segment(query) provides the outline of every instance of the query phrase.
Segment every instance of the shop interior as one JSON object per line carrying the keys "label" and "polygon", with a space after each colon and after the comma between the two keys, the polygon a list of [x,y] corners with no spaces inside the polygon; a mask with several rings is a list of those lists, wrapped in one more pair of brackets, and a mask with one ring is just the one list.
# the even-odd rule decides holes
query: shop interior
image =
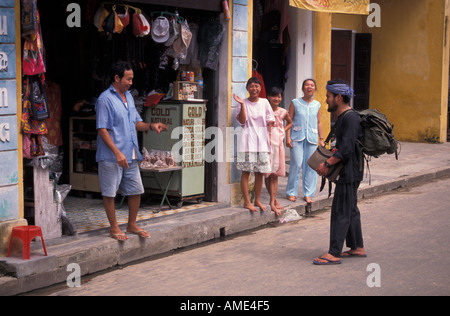
{"label": "shop interior", "polygon": [[[175,98],[184,100],[197,99],[205,100],[206,114],[204,127],[217,126],[218,88],[218,52],[224,37],[221,1],[217,1],[217,10],[201,10],[189,6],[190,1],[163,1],[168,4],[179,2],[179,6],[161,5],[161,1],[116,1],[80,0],[76,1],[81,7],[81,27],[67,27],[67,6],[74,1],[37,0],[40,26],[39,30],[43,45],[42,53],[45,61],[45,73],[32,76],[24,76],[23,98],[30,97],[28,92],[33,85],[33,80],[42,82],[47,101],[49,118],[37,122],[36,133],[25,139],[29,139],[29,150],[24,159],[25,218],[33,224],[35,198],[39,193],[33,178],[33,168],[38,164],[50,167],[50,176],[55,186],[71,184],[71,174],[83,173],[96,175],[95,152],[96,144],[95,121],[95,100],[110,85],[109,68],[114,61],[123,60],[131,62],[134,68],[134,83],[131,90],[138,110],[145,121],[146,113],[155,103],[171,102]],[[61,189],[63,195],[67,195],[64,205],[67,214],[71,208],[79,210],[78,215],[86,216],[83,220],[89,223],[83,230],[78,229],[78,233],[108,226],[105,220],[100,192],[90,191],[89,185],[86,190],[76,190],[66,187]],[[196,208],[214,203],[217,199],[216,168],[215,163],[206,163],[204,170],[205,175],[204,194],[192,203],[186,203],[184,209]],[[143,199],[142,206],[145,212],[139,212],[144,219],[180,211],[166,208],[161,212],[154,212],[154,203],[152,195]],[[190,94],[178,91],[173,83],[179,81],[190,82],[197,87],[202,87],[202,95],[196,90]],[[117,198],[119,224],[122,216],[126,221],[128,211],[119,194]],[[95,214],[86,211],[93,208],[101,210],[102,222],[95,225]],[[92,136],[81,138],[71,132],[76,129]],[[184,33],[187,29],[191,44],[187,47]],[[39,135],[39,128],[47,128],[47,135]],[[166,24],[169,23],[170,34],[166,37]],[[28,36],[22,33],[23,43]],[[75,122],[74,117],[80,118],[79,123]],[[152,28],[160,31],[152,34]],[[82,157],[78,149],[84,149]],[[142,144],[143,135],[138,138]],[[157,20],[160,25],[153,24]]]}

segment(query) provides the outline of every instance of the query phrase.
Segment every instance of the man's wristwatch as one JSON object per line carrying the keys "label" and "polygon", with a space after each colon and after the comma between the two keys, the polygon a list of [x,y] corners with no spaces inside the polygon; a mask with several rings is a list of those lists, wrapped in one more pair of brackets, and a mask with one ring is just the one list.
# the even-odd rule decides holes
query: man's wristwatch
{"label": "man's wristwatch", "polygon": [[327,168],[330,168],[332,166],[327,162],[329,161],[325,161],[324,163]]}

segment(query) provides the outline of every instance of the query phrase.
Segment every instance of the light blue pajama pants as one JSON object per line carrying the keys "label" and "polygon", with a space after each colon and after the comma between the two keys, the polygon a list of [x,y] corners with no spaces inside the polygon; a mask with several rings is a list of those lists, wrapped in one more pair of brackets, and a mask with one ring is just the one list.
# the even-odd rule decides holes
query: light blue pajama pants
{"label": "light blue pajama pants", "polygon": [[293,148],[290,149],[290,163],[288,181],[286,189],[286,195],[297,197],[300,180],[303,170],[303,195],[306,197],[312,197],[315,195],[316,191],[318,175],[316,171],[311,168],[307,163],[310,156],[314,153],[317,148],[317,145],[311,144],[306,140],[298,142],[293,141]]}

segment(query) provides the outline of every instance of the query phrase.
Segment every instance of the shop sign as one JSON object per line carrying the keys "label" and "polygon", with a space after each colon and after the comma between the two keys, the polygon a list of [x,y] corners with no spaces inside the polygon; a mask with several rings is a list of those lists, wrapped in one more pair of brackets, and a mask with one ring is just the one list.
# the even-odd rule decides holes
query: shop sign
{"label": "shop sign", "polygon": [[0,8],[0,42],[3,43],[14,43],[15,41],[15,10],[10,8]]}
{"label": "shop sign", "polygon": [[16,75],[16,56],[15,45],[13,44],[0,44],[0,79],[15,79]]}
{"label": "shop sign", "polygon": [[[17,116],[0,116],[0,151],[13,150],[17,149]],[[0,161],[1,164],[5,162]]]}
{"label": "shop sign", "polygon": [[18,186],[11,186],[1,187],[0,192],[0,221],[4,221],[17,219],[19,216],[19,207],[18,203],[19,199],[19,195]]}
{"label": "shop sign", "polygon": [[2,0],[0,4],[0,221],[5,221],[19,218],[19,190],[18,183],[19,179],[18,158],[17,89],[16,69],[15,18],[14,0]]}
{"label": "shop sign", "polygon": [[17,101],[16,84],[16,80],[0,80],[0,115],[16,115],[17,111]]}
{"label": "shop sign", "polygon": [[203,153],[205,145],[205,121],[204,104],[192,104],[188,105],[183,114],[183,167],[187,168],[194,167],[204,166],[204,157]]}
{"label": "shop sign", "polygon": [[1,2],[0,7],[5,7],[14,8],[15,6],[15,0],[2,0],[2,4]]}
{"label": "shop sign", "polygon": [[[18,170],[18,155],[17,151],[8,151],[4,152],[0,152],[0,186],[4,186],[8,185],[17,184],[19,179]],[[9,163],[2,163],[7,162]]]}
{"label": "shop sign", "polygon": [[289,0],[290,5],[298,8],[313,11],[333,13],[340,13],[355,14],[368,15],[368,9],[370,4],[370,0]]}

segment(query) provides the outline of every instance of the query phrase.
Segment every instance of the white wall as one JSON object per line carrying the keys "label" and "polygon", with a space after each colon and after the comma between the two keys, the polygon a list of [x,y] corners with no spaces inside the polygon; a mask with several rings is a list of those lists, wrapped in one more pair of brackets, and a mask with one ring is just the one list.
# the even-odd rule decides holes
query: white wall
{"label": "white wall", "polygon": [[290,64],[288,72],[288,80],[286,84],[284,104],[288,109],[291,100],[303,96],[301,86],[304,80],[308,78],[314,78],[314,16],[313,12],[296,8],[289,6],[288,10],[290,17],[290,34],[291,38],[290,57]]}

